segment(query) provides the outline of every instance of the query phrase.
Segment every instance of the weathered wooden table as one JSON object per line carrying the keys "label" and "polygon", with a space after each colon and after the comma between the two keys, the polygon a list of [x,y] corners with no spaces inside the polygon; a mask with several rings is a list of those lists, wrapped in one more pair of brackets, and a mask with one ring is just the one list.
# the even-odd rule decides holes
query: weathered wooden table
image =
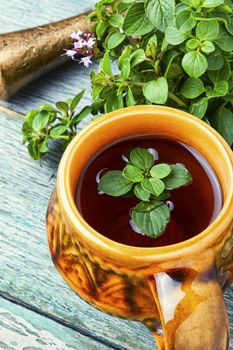
{"label": "weathered wooden table", "polygon": [[[21,134],[22,121],[27,110],[45,101],[51,103],[64,98],[71,97],[79,90],[87,85],[87,91],[83,106],[90,99],[89,70],[82,68],[76,63],[69,63],[44,76],[21,91],[9,101],[0,104],[0,349],[19,350],[66,350],[70,349],[83,350],[95,349],[102,350],[113,349],[126,350],[151,350],[156,348],[152,337],[147,329],[141,324],[110,317],[93,308],[79,298],[65,283],[52,264],[48,250],[45,229],[45,214],[50,194],[55,184],[57,167],[61,154],[57,149],[44,160],[42,166],[29,158],[26,148],[22,145]],[[0,29],[1,33],[47,23],[77,14],[94,5],[95,0],[84,1],[76,0],[0,0]],[[233,332],[233,288],[226,293],[226,301],[229,312],[231,327]],[[232,341],[229,349],[233,349]]]}

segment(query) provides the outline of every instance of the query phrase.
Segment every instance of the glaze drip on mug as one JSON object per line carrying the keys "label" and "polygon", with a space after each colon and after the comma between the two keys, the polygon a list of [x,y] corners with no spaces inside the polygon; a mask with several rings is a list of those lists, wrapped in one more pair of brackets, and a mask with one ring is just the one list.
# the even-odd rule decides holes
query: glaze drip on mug
{"label": "glaze drip on mug", "polygon": [[[93,156],[81,173],[77,187],[76,200],[77,207],[84,218],[92,227],[100,233],[113,240],[130,246],[147,247],[153,247],[174,244],[188,239],[203,231],[216,217],[220,211],[222,206],[222,194],[220,184],[214,171],[205,158],[198,152],[188,145],[171,140],[152,136],[139,136],[131,138],[120,140],[110,145]],[[139,201],[135,196],[126,198],[124,197],[112,197],[98,192],[97,183],[100,177],[108,170],[123,169],[127,161],[127,157],[131,149],[137,147],[141,147],[149,150],[155,157],[155,163],[182,164],[189,170],[193,178],[193,183],[172,191],[169,200],[169,205],[171,209],[171,220],[164,234],[156,239],[145,236],[139,233],[134,227],[131,222],[129,212]]]}

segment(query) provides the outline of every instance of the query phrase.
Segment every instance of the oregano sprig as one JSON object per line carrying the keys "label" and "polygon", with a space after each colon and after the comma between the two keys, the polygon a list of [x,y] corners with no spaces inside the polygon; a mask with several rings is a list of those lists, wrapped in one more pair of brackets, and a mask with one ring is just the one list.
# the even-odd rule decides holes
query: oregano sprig
{"label": "oregano sprig", "polygon": [[41,105],[38,109],[29,111],[25,117],[25,121],[22,127],[23,138],[23,142],[27,145],[30,156],[36,160],[40,160],[49,150],[49,141],[53,139],[62,141],[64,149],[76,134],[78,125],[87,115],[91,113],[92,109],[91,107],[87,106],[77,112],[77,107],[84,94],[84,89],[73,98],[73,99],[57,102],[55,107],[46,103]]}
{"label": "oregano sprig", "polygon": [[128,163],[123,170],[111,170],[104,174],[100,180],[98,190],[108,195],[116,197],[133,194],[141,201],[132,209],[131,218],[140,232],[151,237],[156,238],[164,232],[170,220],[170,211],[165,201],[170,195],[169,191],[176,189],[189,183],[193,180],[189,171],[183,165],[177,164],[168,164],[162,163],[158,164],[154,164],[154,157],[150,152],[142,148],[138,147],[131,150]]}

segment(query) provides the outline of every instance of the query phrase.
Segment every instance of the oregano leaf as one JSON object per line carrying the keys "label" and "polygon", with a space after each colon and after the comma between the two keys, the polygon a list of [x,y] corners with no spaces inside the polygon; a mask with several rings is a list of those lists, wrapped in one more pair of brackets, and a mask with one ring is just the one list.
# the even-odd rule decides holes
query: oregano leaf
{"label": "oregano leaf", "polygon": [[176,164],[174,165],[170,165],[171,169],[171,171],[169,175],[165,178],[163,180],[166,189],[173,189],[178,188],[182,186],[191,182],[192,178],[192,177],[189,171],[185,167],[181,165]]}
{"label": "oregano leaf", "polygon": [[199,78],[188,78],[184,83],[180,90],[182,95],[186,98],[191,99],[198,97],[201,94],[205,91],[205,88],[203,83],[201,79]]}
{"label": "oregano leaf", "polygon": [[112,170],[103,175],[98,186],[98,190],[112,196],[116,196],[117,197],[125,194],[129,192],[133,186],[133,182],[125,178],[120,170]]}
{"label": "oregano leaf", "polygon": [[158,201],[154,201],[149,203],[143,201],[133,208],[132,213],[132,219],[135,224],[140,231],[146,235],[155,238],[160,236],[164,231],[170,219],[170,212],[167,205],[162,202]]}
{"label": "oregano leaf", "polygon": [[160,31],[164,32],[166,28],[170,25],[174,24],[175,16],[175,1],[173,0],[147,0],[145,3],[146,14],[155,28],[160,30]]}
{"label": "oregano leaf", "polygon": [[150,173],[152,177],[158,179],[162,179],[169,175],[171,171],[171,167],[167,164],[162,163],[160,164],[155,165],[151,168]]}
{"label": "oregano leaf", "polygon": [[148,201],[150,197],[150,192],[144,190],[142,187],[141,183],[137,183],[134,188],[134,193],[137,198],[143,201]]}
{"label": "oregano leaf", "polygon": [[191,77],[196,78],[197,78],[204,74],[208,67],[208,64],[206,59],[204,55],[198,51],[191,51],[187,53],[186,53],[182,60],[182,65],[187,74]]}
{"label": "oregano leaf", "polygon": [[123,29],[127,35],[144,35],[148,33],[153,30],[153,25],[150,21],[145,12],[144,6],[144,2],[136,2],[138,3],[133,3],[129,8],[125,17],[123,25]]}
{"label": "oregano leaf", "polygon": [[139,147],[135,148],[130,152],[130,160],[134,166],[138,167],[139,169],[147,171],[148,170],[153,166],[154,162],[154,160],[153,155],[144,149]]}
{"label": "oregano leaf", "polygon": [[143,171],[137,167],[136,167],[132,165],[127,165],[123,170],[122,175],[127,179],[133,182],[141,182],[144,178]]}
{"label": "oregano leaf", "polygon": [[156,80],[152,80],[146,83],[143,87],[143,93],[146,99],[151,102],[153,103],[160,104],[165,104],[167,100],[168,96],[168,86],[166,78],[162,77],[161,77]]}
{"label": "oregano leaf", "polygon": [[159,179],[153,178],[148,178],[150,179],[146,179],[141,182],[142,188],[146,191],[147,191],[156,196],[158,196],[164,191],[165,187],[164,182]]}

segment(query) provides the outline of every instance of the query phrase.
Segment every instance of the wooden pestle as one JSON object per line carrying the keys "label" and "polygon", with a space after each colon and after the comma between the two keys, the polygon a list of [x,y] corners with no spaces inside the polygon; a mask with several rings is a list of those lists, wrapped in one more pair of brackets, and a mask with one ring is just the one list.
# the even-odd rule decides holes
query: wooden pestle
{"label": "wooden pestle", "polygon": [[72,40],[70,36],[73,31],[81,30],[83,32],[88,31],[91,23],[85,19],[88,12],[80,15],[60,21],[30,29],[8,33],[0,35],[0,100],[6,100],[18,90],[29,82],[53,68],[66,61],[69,58],[61,55],[64,53],[64,48],[70,49]]}

